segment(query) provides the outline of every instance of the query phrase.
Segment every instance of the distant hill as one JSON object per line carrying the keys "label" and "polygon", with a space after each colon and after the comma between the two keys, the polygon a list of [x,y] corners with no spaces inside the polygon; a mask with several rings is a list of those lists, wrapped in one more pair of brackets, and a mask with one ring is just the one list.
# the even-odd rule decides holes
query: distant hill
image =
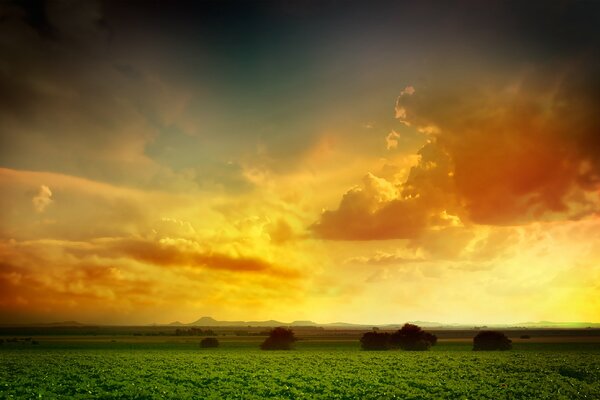
{"label": "distant hill", "polygon": [[[187,324],[183,324],[179,323],[180,325],[191,326],[216,327],[238,327],[242,326],[261,327],[286,326],[317,326],[319,325],[312,321],[296,321],[289,323],[274,320],[260,321],[218,321],[211,317],[204,316],[194,322]],[[168,325],[174,325],[177,323],[172,323]]]}
{"label": "distant hill", "polygon": [[541,321],[536,322],[527,322],[516,324],[511,326],[519,327],[538,328],[600,328],[600,323],[582,322],[561,322]]}
{"label": "distant hill", "polygon": [[[308,320],[298,320],[288,323],[275,320],[257,321],[220,321],[208,316],[204,316],[191,323],[184,323],[177,321],[166,324],[153,323],[147,326],[166,326],[183,327],[187,326],[208,327],[275,327],[279,326],[298,327],[318,327],[334,329],[369,329],[373,327],[390,330],[398,329],[405,323],[387,324],[358,324],[342,322],[320,323]],[[582,329],[589,328],[600,329],[600,323],[584,322],[555,322],[549,321],[525,322],[510,324],[467,324],[443,323],[428,321],[406,321],[412,324],[431,329],[514,329],[518,328],[541,329]],[[97,327],[103,324],[86,324],[75,321],[61,321],[59,322],[21,323],[1,323],[1,327],[53,327],[57,328],[66,327]],[[135,326],[133,325],[121,325],[125,326]]]}
{"label": "distant hill", "polygon": [[[288,326],[321,327],[355,329],[364,329],[376,326],[389,329],[395,329],[401,327],[404,323],[380,325],[362,324],[358,324],[343,322],[324,323],[320,324],[309,320],[297,320],[290,323],[275,320],[259,321],[220,321],[213,318],[205,316],[191,323],[181,325],[190,326],[219,327],[238,327],[242,326],[261,327]],[[410,323],[429,328],[456,327],[463,327],[465,326],[455,324],[451,325],[434,322],[420,321],[408,321]],[[168,325],[174,325],[178,323],[172,323]],[[468,327],[472,327],[470,324]]]}
{"label": "distant hill", "polygon": [[[321,324],[308,320],[297,320],[290,323],[275,320],[259,321],[220,321],[208,316],[204,316],[191,323],[185,324],[178,321],[168,324],[172,326],[191,326],[214,327],[255,327],[298,326],[333,328],[358,329],[367,329],[373,327],[377,327],[385,329],[399,329],[404,323],[378,325],[366,324],[356,324],[343,322],[325,323]],[[426,328],[435,329],[470,329],[477,328],[481,329],[490,328],[505,328],[503,329],[515,328],[600,328],[600,323],[578,322],[552,322],[546,321],[532,322],[528,322],[513,324],[481,324],[477,325],[469,324],[444,323],[428,321],[408,321],[406,322]]]}

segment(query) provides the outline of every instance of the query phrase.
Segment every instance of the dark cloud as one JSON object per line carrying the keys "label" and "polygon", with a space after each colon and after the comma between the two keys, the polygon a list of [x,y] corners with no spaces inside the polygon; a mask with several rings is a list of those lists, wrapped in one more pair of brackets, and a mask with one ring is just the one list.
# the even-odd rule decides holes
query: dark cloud
{"label": "dark cloud", "polygon": [[445,81],[430,84],[408,96],[400,96],[397,107],[402,107],[401,121],[429,135],[429,141],[419,152],[420,162],[412,168],[406,181],[398,187],[398,195],[378,204],[375,210],[371,206],[375,194],[357,188],[345,194],[337,210],[324,212],[314,229],[319,237],[341,240],[365,240],[399,238],[416,238],[425,230],[438,225],[440,213],[456,216],[464,223],[507,225],[539,220],[580,218],[600,210],[596,196],[600,185],[599,139],[600,119],[596,114],[600,104],[592,88],[580,85],[581,75],[587,76],[592,84],[596,78],[589,75],[576,64],[567,64],[564,70],[546,71],[534,67],[528,72],[492,85],[474,81],[454,86]]}
{"label": "dark cloud", "polygon": [[[187,97],[184,91],[164,82],[157,71],[160,57],[155,56],[152,64],[142,60],[138,49],[125,49],[109,42],[109,32],[98,22],[104,17],[102,4],[91,2],[69,2],[25,3],[25,10],[17,2],[11,6],[1,4],[3,17],[0,21],[0,50],[4,56],[0,71],[0,165],[19,169],[52,171],[99,180],[147,186],[157,180],[165,184],[168,167],[162,168],[144,153],[145,147],[165,125],[177,126],[175,120]],[[40,11],[30,11],[30,7],[43,11],[42,23],[32,23],[29,14],[42,15]],[[51,38],[39,32],[40,24],[50,27],[53,33]]]}
{"label": "dark cloud", "polygon": [[[494,3],[498,18],[493,20],[481,7],[472,6],[473,16],[466,18],[463,33],[486,22],[501,29],[503,38],[488,49],[478,48],[468,51],[458,46],[449,46],[448,50],[457,52],[454,58],[443,52],[432,56],[430,67],[423,71],[420,79],[400,92],[395,107],[396,119],[429,139],[419,152],[420,160],[403,184],[398,186],[398,195],[381,203],[374,210],[365,199],[367,191],[354,189],[345,194],[337,210],[325,211],[313,228],[318,237],[335,240],[417,239],[430,229],[439,227],[441,215],[456,217],[464,224],[509,225],[551,219],[577,219],[599,211],[598,192],[600,185],[600,121],[596,110],[600,109],[600,80],[597,73],[600,69],[598,4],[575,2],[547,5],[532,1],[529,5]],[[557,22],[558,30],[551,29],[553,21]],[[451,14],[448,21],[458,21]],[[483,35],[483,43],[491,38]]]}
{"label": "dark cloud", "polygon": [[[449,157],[453,170],[454,193],[471,221],[486,224],[512,224],[558,215],[571,218],[588,205],[579,192],[594,192],[600,183],[600,167],[598,156],[600,121],[595,112],[600,106],[598,95],[592,94],[595,77],[587,72],[587,62],[582,64],[578,61],[566,63],[550,71],[543,67],[531,67],[530,71],[493,85],[472,82],[451,88],[432,84],[408,99],[402,99],[408,120],[418,127],[435,126],[439,132],[433,136],[432,143],[444,157],[436,157],[444,161]],[[586,77],[592,87],[587,87],[577,83]]]}

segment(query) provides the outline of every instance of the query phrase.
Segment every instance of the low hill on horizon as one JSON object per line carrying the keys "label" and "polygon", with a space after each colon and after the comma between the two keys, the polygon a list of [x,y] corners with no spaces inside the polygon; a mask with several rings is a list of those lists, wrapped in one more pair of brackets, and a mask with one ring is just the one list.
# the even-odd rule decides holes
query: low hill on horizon
{"label": "low hill on horizon", "polygon": [[[65,327],[74,327],[78,328],[85,327],[112,326],[143,326],[186,327],[263,327],[267,328],[280,326],[295,327],[314,327],[348,329],[368,329],[376,327],[382,329],[398,329],[406,322],[389,324],[360,324],[343,322],[319,323],[308,320],[297,320],[289,323],[275,320],[257,321],[221,321],[209,316],[204,316],[188,324],[178,321],[167,323],[137,324],[107,324],[83,323],[76,321],[43,322],[35,323],[1,323],[1,327],[52,327],[56,328]],[[555,329],[571,329],[600,328],[600,323],[584,322],[572,322],[532,321],[509,324],[471,324],[445,323],[417,320],[419,321],[405,321],[429,329]]]}
{"label": "low hill on horizon", "polygon": [[[288,323],[275,320],[259,321],[221,321],[209,316],[204,316],[193,322],[189,323],[173,322],[166,325],[173,326],[191,326],[214,327],[270,327],[279,326],[300,327],[349,328],[364,329],[374,327],[386,329],[393,329],[401,327],[406,322],[389,324],[359,324],[343,322],[323,323],[319,323],[308,320],[298,320]],[[600,328],[600,323],[582,322],[554,322],[548,321],[528,322],[509,324],[480,324],[476,325],[472,324],[446,323],[427,321],[405,321],[408,323],[414,324],[425,328],[436,329],[469,329],[478,328],[478,329],[521,328]]]}

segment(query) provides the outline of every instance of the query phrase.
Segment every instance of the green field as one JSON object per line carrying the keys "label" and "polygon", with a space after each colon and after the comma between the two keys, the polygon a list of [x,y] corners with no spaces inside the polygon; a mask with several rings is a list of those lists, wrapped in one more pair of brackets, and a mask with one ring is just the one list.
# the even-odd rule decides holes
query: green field
{"label": "green field", "polygon": [[23,343],[4,343],[0,348],[0,398],[103,398],[112,399],[139,398],[258,399],[262,398],[417,399],[437,398],[442,399],[600,399],[600,346],[595,342],[516,343],[510,352],[473,352],[468,341],[442,341],[429,352],[407,352],[401,351],[371,352],[361,351],[356,340],[306,340],[298,342],[295,350],[269,352],[258,350],[259,338],[223,338],[219,349],[199,349],[199,338],[179,338],[171,340],[133,339],[129,337],[96,337],[92,338],[37,338],[39,345]]}

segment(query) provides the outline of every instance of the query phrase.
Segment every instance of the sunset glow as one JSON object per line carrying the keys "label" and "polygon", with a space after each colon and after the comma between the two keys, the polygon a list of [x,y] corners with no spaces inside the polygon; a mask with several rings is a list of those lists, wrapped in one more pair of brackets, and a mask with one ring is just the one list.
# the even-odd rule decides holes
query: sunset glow
{"label": "sunset glow", "polygon": [[478,324],[535,321],[600,322],[600,96],[598,45],[597,5],[574,1],[545,6],[543,2],[474,2],[465,8],[434,7],[428,2],[258,2],[196,2],[184,7],[172,2],[49,2],[43,10],[7,3],[0,7],[0,323],[71,321],[108,324],[191,322],[205,315],[221,320],[302,320],[380,324],[413,321]]}

